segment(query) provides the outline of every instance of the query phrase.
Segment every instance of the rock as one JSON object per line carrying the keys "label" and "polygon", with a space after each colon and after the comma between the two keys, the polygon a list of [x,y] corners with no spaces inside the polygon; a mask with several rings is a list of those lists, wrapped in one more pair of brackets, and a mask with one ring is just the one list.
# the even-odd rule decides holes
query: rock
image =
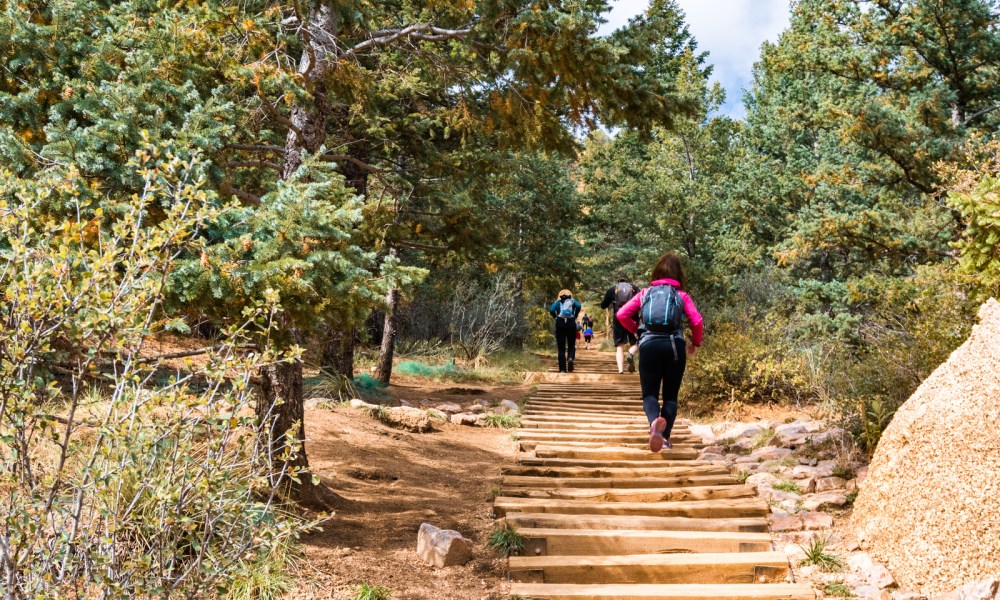
{"label": "rock", "polygon": [[890,596],[891,600],[928,600],[927,596],[910,590],[894,590]]}
{"label": "rock", "polygon": [[707,446],[702,449],[702,452],[707,453],[723,455],[725,454],[724,447],[716,445]]}
{"label": "rock", "polygon": [[502,413],[520,413],[520,408],[518,404],[510,400],[501,400],[499,407]]}
{"label": "rock", "polygon": [[426,414],[432,419],[435,419],[443,421],[449,421],[450,419],[448,414],[435,408],[425,409]]}
{"label": "rock", "polygon": [[805,512],[800,515],[803,521],[805,530],[813,530],[828,529],[832,527],[834,522],[832,516],[821,512]]}
{"label": "rock", "polygon": [[743,464],[734,465],[734,468],[737,473],[744,472],[749,472],[751,473],[756,472],[759,466],[757,463],[747,463]]}
{"label": "rock", "polygon": [[799,420],[797,420],[792,423],[779,425],[775,427],[775,434],[780,437],[784,437],[801,434],[809,432],[809,428]]}
{"label": "rock", "polygon": [[833,466],[825,467],[820,463],[815,466],[807,466],[801,465],[797,466],[792,469],[791,477],[794,479],[804,479],[809,478],[818,479],[832,476]]}
{"label": "rock", "polygon": [[948,593],[935,597],[934,600],[1000,600],[1000,579],[991,578],[981,581],[970,583]]}
{"label": "rock", "polygon": [[692,434],[701,438],[703,444],[714,444],[717,438],[715,434],[713,433],[711,425],[703,424],[692,424],[689,425],[689,429]]}
{"label": "rock", "polygon": [[411,432],[418,433],[423,433],[433,430],[429,415],[423,410],[413,407],[401,406],[403,407],[394,407],[386,409],[386,424],[398,428]]}
{"label": "rock", "polygon": [[853,587],[852,591],[855,597],[862,600],[881,600],[881,593],[879,589],[870,585],[863,585],[861,586]]}
{"label": "rock", "polygon": [[[782,550],[789,559],[790,561],[797,562],[805,558],[806,554],[805,550],[799,544],[793,543],[783,544]],[[802,576],[801,568],[797,570],[796,576]]]}
{"label": "rock", "polygon": [[464,412],[468,413],[477,414],[481,414],[485,412],[485,407],[480,404],[471,404]]}
{"label": "rock", "polygon": [[717,462],[721,462],[725,461],[725,457],[720,454],[705,452],[699,456],[698,460],[710,461]]}
{"label": "rock", "polygon": [[733,423],[727,429],[718,435],[718,439],[722,440],[747,438],[755,435],[765,427],[767,423],[760,424],[750,423]]}
{"label": "rock", "polygon": [[769,487],[781,481],[778,477],[770,473],[763,472],[765,473],[757,473],[752,475],[747,478],[745,483],[758,488],[763,485]]}
{"label": "rock", "polygon": [[306,410],[312,410],[329,407],[337,404],[337,401],[327,398],[317,397],[307,399],[303,403],[303,408]]}
{"label": "rock", "polygon": [[754,450],[751,454],[751,456],[764,461],[780,460],[792,454],[791,450],[774,446],[767,446]]}
{"label": "rock", "polygon": [[454,414],[462,412],[462,408],[460,405],[453,403],[443,403],[445,404],[440,404],[435,407],[438,410],[445,413]]}
{"label": "rock", "polygon": [[414,405],[413,403],[409,401],[404,399],[400,399],[399,402],[401,407],[413,407]]}
{"label": "rock", "polygon": [[800,531],[803,529],[803,520],[797,516],[790,516],[786,517],[776,517],[771,520],[771,530],[775,532]]}
{"label": "rock", "polygon": [[840,507],[847,504],[847,497],[845,492],[841,491],[829,491],[820,493],[808,495],[804,497],[802,506],[807,510],[813,511],[822,506],[827,505],[835,507]]}
{"label": "rock", "polygon": [[359,399],[351,399],[349,403],[350,407],[356,409],[372,409],[377,408],[376,405],[365,402]]}
{"label": "rock", "polygon": [[838,477],[823,477],[816,480],[815,491],[818,492],[824,492],[839,489],[846,489],[848,481]]}
{"label": "rock", "polygon": [[796,480],[799,487],[804,494],[811,494],[816,492],[816,479],[811,479],[800,480]]}
{"label": "rock", "polygon": [[779,460],[770,460],[772,461],[767,461],[761,464],[759,468],[763,471],[773,473],[780,473],[788,471],[788,467]]}
{"label": "rock", "polygon": [[760,459],[753,456],[742,456],[737,458],[734,462],[737,464],[742,464],[759,463]]}
{"label": "rock", "polygon": [[418,531],[417,553],[424,562],[431,566],[439,568],[466,564],[472,557],[473,543],[456,531],[440,529],[427,523],[423,523]]}
{"label": "rock", "polygon": [[893,585],[895,582],[892,576],[884,565],[873,560],[870,555],[862,552],[851,555],[848,559],[848,564],[851,569],[859,574],[865,581],[879,589],[883,589]]}
{"label": "rock", "polygon": [[865,546],[887,563],[902,587],[918,589],[933,597],[987,577],[1000,578],[1000,477],[1000,428],[996,427],[1000,412],[1000,302],[990,298],[979,310],[979,324],[973,328],[967,340],[917,388],[909,399],[900,406],[879,441],[867,474],[858,469],[859,491],[853,517],[856,526],[865,531]]}
{"label": "rock", "polygon": [[473,426],[477,424],[477,415],[466,413],[460,413],[451,415],[450,420],[453,424]]}
{"label": "rock", "polygon": [[776,490],[768,485],[762,485],[758,487],[758,495],[767,502],[782,502],[788,500],[797,501],[801,498],[798,494],[781,490]]}

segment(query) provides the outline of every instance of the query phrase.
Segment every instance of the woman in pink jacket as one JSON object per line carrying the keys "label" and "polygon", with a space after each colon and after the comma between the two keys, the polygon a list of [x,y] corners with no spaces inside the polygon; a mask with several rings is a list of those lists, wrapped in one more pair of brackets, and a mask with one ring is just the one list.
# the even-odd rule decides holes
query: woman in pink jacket
{"label": "woman in pink jacket", "polygon": [[[695,355],[703,339],[703,320],[690,296],[683,290],[686,282],[680,259],[675,253],[667,253],[660,258],[653,270],[650,287],[644,289],[618,310],[617,317],[624,327],[634,333],[639,332],[639,371],[644,411],[650,424],[650,451],[659,452],[663,447],[672,448],[669,438],[677,414],[679,389],[688,357]],[[683,317],[687,318],[692,331],[692,344],[686,345],[683,328]],[[662,408],[659,400],[661,384],[663,397]]]}

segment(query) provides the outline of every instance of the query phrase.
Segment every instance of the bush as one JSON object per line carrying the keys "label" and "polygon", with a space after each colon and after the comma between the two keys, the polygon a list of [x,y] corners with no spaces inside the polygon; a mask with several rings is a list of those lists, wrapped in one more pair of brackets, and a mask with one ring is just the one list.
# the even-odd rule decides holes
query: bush
{"label": "bush", "polygon": [[[205,597],[247,585],[248,566],[271,560],[270,573],[279,573],[303,524],[281,511],[272,481],[272,463],[253,415],[257,399],[249,382],[262,366],[290,358],[262,348],[247,352],[249,336],[271,330],[276,312],[271,304],[248,309],[241,323],[222,332],[218,341],[184,371],[165,372],[142,350],[152,333],[170,324],[161,312],[164,278],[180,251],[192,251],[197,229],[220,214],[201,187],[197,167],[174,160],[153,162],[148,153],[136,169],[146,181],[143,193],[115,204],[111,219],[81,194],[88,184],[71,169],[56,168],[28,181],[0,172],[0,234],[8,245],[0,260],[0,290],[5,330],[0,342],[0,561],[4,566],[1,587],[12,597],[62,598],[70,588],[101,590],[106,597],[128,597],[138,591],[164,597]],[[62,219],[47,212],[51,206],[70,207],[67,214],[87,216]],[[266,589],[282,588],[277,574]]]}
{"label": "bush", "polygon": [[818,391],[811,377],[806,358],[801,353],[796,353],[784,339],[768,334],[771,325],[762,325],[756,329],[742,328],[734,324],[722,324],[706,335],[704,345],[695,360],[690,361],[685,379],[686,395],[712,405],[728,402],[756,403],[813,402],[818,398]]}

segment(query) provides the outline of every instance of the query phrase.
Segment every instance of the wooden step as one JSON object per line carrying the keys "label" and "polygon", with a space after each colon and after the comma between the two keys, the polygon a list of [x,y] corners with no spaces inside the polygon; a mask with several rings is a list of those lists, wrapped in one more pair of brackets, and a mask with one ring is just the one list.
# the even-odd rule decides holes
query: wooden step
{"label": "wooden step", "polygon": [[[555,444],[562,446],[594,449],[611,448],[620,448],[628,450],[640,450],[649,451],[648,439],[642,441],[618,442],[609,441],[605,442],[566,441],[552,440],[522,440],[518,438],[520,450],[526,452],[534,451],[537,447]],[[701,445],[697,446],[674,442],[674,450],[693,450],[696,457],[701,455]]]}
{"label": "wooden step", "polygon": [[639,477],[625,478],[603,477],[585,477],[573,478],[569,477],[513,476],[504,477],[502,483],[503,489],[526,488],[612,488],[620,489],[693,487],[738,485],[736,479],[729,474],[719,475],[691,476],[681,477]]}
{"label": "wooden step", "polygon": [[617,488],[552,488],[502,487],[503,494],[508,497],[531,498],[542,499],[546,498],[568,500],[588,500],[596,502],[655,502],[700,501],[719,499],[747,498],[755,495],[755,487],[746,485],[726,485],[720,486],[621,489]]}
{"label": "wooden step", "polygon": [[519,582],[595,584],[639,584],[654,581],[660,584],[700,584],[777,583],[785,580],[790,570],[788,559],[784,552],[768,552],[727,553],[643,554],[619,556],[540,556],[510,557],[509,568],[512,579]]}
{"label": "wooden step", "polygon": [[563,584],[513,583],[510,591],[511,597],[532,600],[721,600],[816,600],[816,594],[810,586],[801,584],[639,584],[599,584],[593,585]]}
{"label": "wooden step", "polygon": [[534,449],[536,458],[551,458],[616,461],[620,460],[643,461],[654,461],[696,459],[701,453],[696,449],[689,447],[676,447],[672,449],[665,448],[660,452],[652,452],[648,450],[621,448],[576,448],[569,446],[540,446]]}
{"label": "wooden step", "polygon": [[729,531],[614,530],[610,529],[553,529],[520,528],[516,529],[525,539],[524,557],[564,555],[593,556],[644,554],[767,552],[773,550],[771,536],[767,533],[752,533]]}
{"label": "wooden step", "polygon": [[[604,432],[600,431],[583,433],[577,433],[570,430],[550,430],[526,429],[515,432],[521,441],[540,441],[557,442],[561,444],[567,444],[571,442],[600,443],[648,443],[649,435],[644,432]],[[695,436],[686,435],[672,435],[671,439],[675,447],[683,446],[696,447],[704,446]]]}
{"label": "wooden step", "polygon": [[668,458],[661,460],[606,460],[563,458],[540,458],[525,456],[518,459],[521,464],[529,466],[556,467],[592,467],[625,468],[643,467],[649,465],[659,465],[667,467],[710,466],[717,464],[710,461],[704,461],[687,459],[675,460]]}
{"label": "wooden step", "polygon": [[721,475],[730,476],[730,471],[727,466],[717,463],[702,463],[698,465],[690,466],[690,462],[686,462],[683,466],[667,466],[647,461],[639,466],[632,468],[607,467],[600,465],[598,467],[560,466],[551,467],[524,465],[511,465],[500,468],[503,475],[518,476],[556,478],[596,478],[625,479],[667,477],[690,477],[714,475]]}
{"label": "wooden step", "polygon": [[506,516],[506,521],[521,529],[537,529],[632,530],[688,531],[706,532],[768,532],[768,525],[766,517],[739,518],[717,518],[709,519],[686,517],[658,517],[636,516],[539,513],[509,512]]}
{"label": "wooden step", "polygon": [[587,500],[570,500],[539,498],[519,498],[503,496],[494,500],[494,514],[501,517],[510,512],[531,512],[573,514],[591,514],[649,516],[676,516],[698,518],[735,518],[766,517],[768,513],[768,504],[759,498],[724,499],[718,500],[662,502],[595,502]]}

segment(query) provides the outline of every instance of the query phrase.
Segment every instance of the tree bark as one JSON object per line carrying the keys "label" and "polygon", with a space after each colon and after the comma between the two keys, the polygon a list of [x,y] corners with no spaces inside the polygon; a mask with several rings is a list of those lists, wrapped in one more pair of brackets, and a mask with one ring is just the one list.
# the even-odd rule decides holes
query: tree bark
{"label": "tree bark", "polygon": [[393,367],[394,347],[396,335],[396,311],[399,296],[397,288],[393,286],[388,289],[386,296],[387,306],[384,317],[384,324],[378,362],[376,372],[376,378],[387,384],[390,382]]}
{"label": "tree bark", "polygon": [[354,379],[354,350],[355,332],[352,328],[328,327],[322,345],[321,369],[332,375],[342,377],[346,379]]}
{"label": "tree bark", "polygon": [[[273,465],[272,485],[283,489],[289,496],[310,507],[327,510],[336,498],[335,494],[314,481],[309,467],[305,444],[302,364],[298,360],[267,365],[261,369],[261,392],[258,397],[257,414],[260,420],[262,441],[267,449]],[[289,442],[298,449],[292,452],[289,460],[284,460],[286,446]]]}

